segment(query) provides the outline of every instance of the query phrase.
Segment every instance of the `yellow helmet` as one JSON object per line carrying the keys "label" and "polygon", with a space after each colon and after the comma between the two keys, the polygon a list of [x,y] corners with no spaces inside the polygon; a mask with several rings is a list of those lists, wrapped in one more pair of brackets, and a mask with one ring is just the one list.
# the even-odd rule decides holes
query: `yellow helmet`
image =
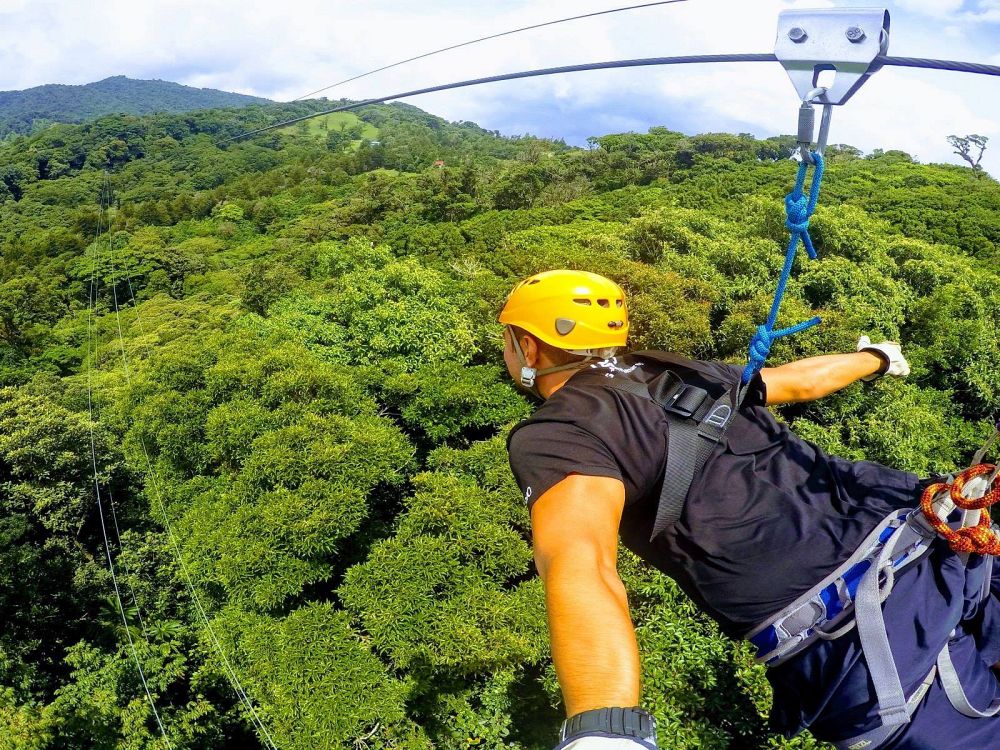
{"label": "yellow helmet", "polygon": [[566,270],[551,270],[534,275],[519,283],[509,295],[499,318],[500,323],[519,327],[546,343],[557,348],[581,353],[599,349],[625,346],[629,326],[624,292],[616,283],[602,276],[584,271]]}

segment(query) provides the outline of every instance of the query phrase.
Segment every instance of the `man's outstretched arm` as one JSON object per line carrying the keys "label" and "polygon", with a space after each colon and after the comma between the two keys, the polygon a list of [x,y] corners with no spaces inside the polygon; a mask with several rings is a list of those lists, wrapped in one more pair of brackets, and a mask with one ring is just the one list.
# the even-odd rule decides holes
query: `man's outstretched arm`
{"label": "man's outstretched arm", "polygon": [[545,586],[547,611],[554,665],[564,698],[567,717],[595,708],[637,706],[640,698],[640,666],[638,649],[625,591],[617,571],[618,528],[625,499],[625,489],[620,479],[572,474],[544,493],[532,506],[532,529],[536,565]]}
{"label": "man's outstretched arm", "polygon": [[778,367],[762,369],[760,373],[766,387],[768,405],[803,402],[815,400],[833,393],[861,379],[870,379],[881,374],[908,375],[909,367],[897,344],[888,342],[872,346],[864,336],[859,343],[859,351],[854,353],[827,355],[798,360]]}

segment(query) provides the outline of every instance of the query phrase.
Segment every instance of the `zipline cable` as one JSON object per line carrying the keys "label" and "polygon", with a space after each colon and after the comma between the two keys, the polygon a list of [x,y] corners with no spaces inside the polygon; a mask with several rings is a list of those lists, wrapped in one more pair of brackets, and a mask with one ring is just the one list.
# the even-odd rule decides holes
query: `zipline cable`
{"label": "zipline cable", "polygon": [[[240,701],[247,709],[251,722],[258,731],[269,750],[278,750],[257,710],[238,677],[234,668],[226,655],[210,621],[194,586],[192,578],[185,562],[167,512],[144,438],[140,434],[139,441],[145,461],[147,478],[152,489],[160,515],[174,554],[195,607],[213,645],[221,660],[228,678]],[[121,316],[115,280],[114,254],[110,255],[113,293],[113,300],[124,372],[127,385],[131,386],[131,372],[128,363],[121,323]],[[127,265],[123,264],[124,273],[141,336],[145,339],[145,330],[138,307]],[[152,349],[146,344],[147,356],[152,357]]]}
{"label": "zipline cable", "polygon": [[652,2],[616,8],[558,19],[522,27],[470,40],[424,53],[365,72],[295,98],[291,102],[299,101],[331,89],[389,69],[445,52],[476,44],[481,42],[535,29],[559,24],[567,22],[627,11],[682,2],[687,0],[660,0],[656,2]]}
{"label": "zipline cable", "polygon": [[1000,76],[1000,65],[958,61],[923,58],[892,56],[882,56],[876,58],[876,63],[886,66],[906,67],[978,74],[996,76]]}
{"label": "zipline cable", "polygon": [[428,87],[365,100],[294,118],[265,127],[249,131],[220,142],[222,144],[325,115],[359,108],[365,106],[423,94],[490,83],[551,75],[595,70],[676,64],[732,62],[772,62],[777,60],[771,52],[766,54],[698,55],[649,58],[600,62],[540,69],[490,76]]}
{"label": "zipline cable", "polygon": [[102,195],[102,215],[98,220],[98,236],[95,240],[91,271],[90,288],[88,296],[87,351],[87,383],[90,443],[95,495],[98,507],[102,535],[116,600],[131,654],[135,662],[141,683],[161,734],[168,750],[173,748],[157,709],[133,639],[122,599],[116,571],[111,551],[101,493],[96,456],[96,447],[92,378],[92,359],[97,357],[97,345],[91,350],[94,329],[93,320],[96,301],[96,282],[100,236],[104,228],[103,221],[104,200]]}
{"label": "zipline cable", "polygon": [[[490,83],[567,73],[636,67],[691,64],[763,62],[776,62],[778,58],[772,53],[738,53],[732,54],[689,55],[609,61],[563,66],[504,74],[437,85],[365,100],[294,118],[265,127],[252,130],[219,142],[220,145],[317,117],[355,109],[369,105],[430,93]],[[874,59],[873,69],[883,66],[907,67],[1000,76],[1000,65],[923,58],[880,56]]]}

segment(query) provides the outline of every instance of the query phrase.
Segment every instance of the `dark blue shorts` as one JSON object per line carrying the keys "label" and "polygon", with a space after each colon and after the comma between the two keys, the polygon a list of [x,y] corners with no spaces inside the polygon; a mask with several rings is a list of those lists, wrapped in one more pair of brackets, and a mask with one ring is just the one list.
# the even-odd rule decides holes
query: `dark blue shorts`
{"label": "dark blue shorts", "polygon": [[[951,655],[971,705],[984,710],[1000,695],[1000,679],[991,666],[1000,662],[1000,559],[975,557],[968,567],[939,539],[930,554],[899,576],[884,608],[886,626],[905,693],[910,696],[927,676],[944,644],[951,638]],[[768,671],[774,691],[773,728],[789,736],[808,726],[815,736],[831,742],[853,737],[878,726],[876,697],[855,631],[833,642],[819,642],[791,660]],[[909,723],[883,747],[887,750],[968,750],[970,741],[994,741],[977,747],[1000,747],[1000,717],[980,719],[966,718],[953,708],[936,680]],[[989,594],[982,596],[987,567],[994,568]]]}

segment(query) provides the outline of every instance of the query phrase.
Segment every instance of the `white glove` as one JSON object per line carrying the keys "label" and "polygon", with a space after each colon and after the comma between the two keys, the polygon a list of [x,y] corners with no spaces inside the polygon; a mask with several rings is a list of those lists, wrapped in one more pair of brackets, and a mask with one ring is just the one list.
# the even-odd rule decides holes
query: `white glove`
{"label": "white glove", "polygon": [[627,737],[614,737],[586,736],[575,740],[564,746],[561,750],[647,750],[654,747],[650,742],[643,742]]}
{"label": "white glove", "polygon": [[901,351],[901,346],[895,342],[888,341],[877,344],[872,344],[870,338],[866,335],[860,337],[857,347],[857,352],[870,351],[884,358],[888,362],[888,366],[883,372],[872,374],[861,379],[867,382],[885,375],[904,377],[908,376],[910,372],[910,366]]}

